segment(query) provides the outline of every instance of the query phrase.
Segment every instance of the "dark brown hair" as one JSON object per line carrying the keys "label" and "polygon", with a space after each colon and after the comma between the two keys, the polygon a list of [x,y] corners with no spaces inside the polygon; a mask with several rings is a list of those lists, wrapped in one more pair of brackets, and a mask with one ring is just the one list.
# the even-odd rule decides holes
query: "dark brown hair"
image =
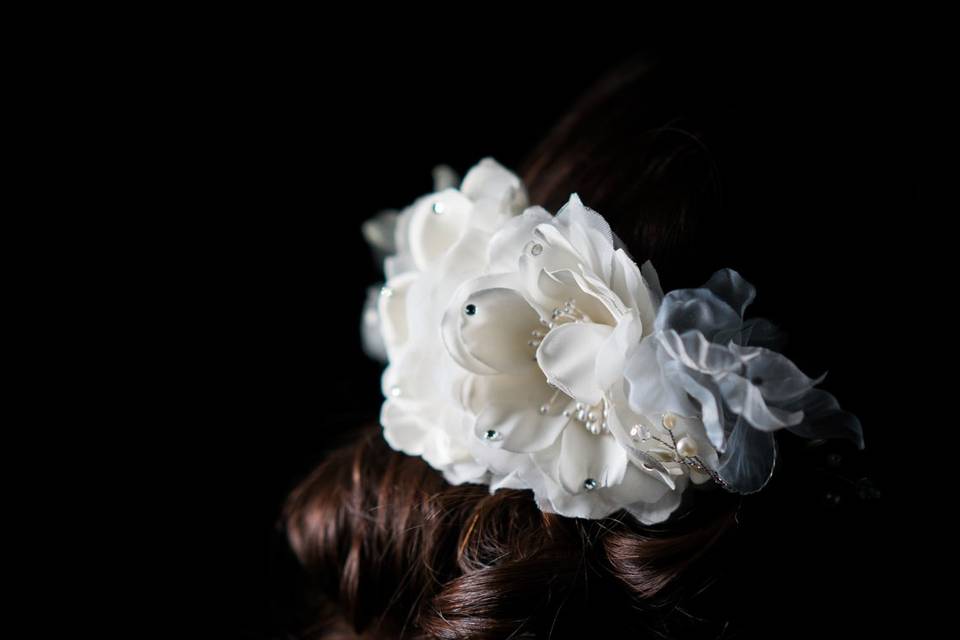
{"label": "dark brown hair", "polygon": [[[492,496],[485,485],[452,485],[420,458],[393,451],[374,424],[326,458],[290,495],[283,513],[289,540],[300,562],[316,580],[321,602],[313,636],[332,638],[448,638],[569,637],[586,633],[674,634],[691,620],[681,614],[683,600],[710,583],[710,553],[734,523],[738,499],[721,491],[687,491],[683,505],[666,524],[644,527],[623,511],[602,520],[573,519],[541,512],[529,491],[501,490]],[[530,155],[520,170],[533,202],[555,211],[572,191],[607,217],[638,263],[650,258],[667,278],[703,221],[720,214],[717,173],[702,136],[677,108],[683,97],[665,89],[658,64],[634,58],[594,86]]]}

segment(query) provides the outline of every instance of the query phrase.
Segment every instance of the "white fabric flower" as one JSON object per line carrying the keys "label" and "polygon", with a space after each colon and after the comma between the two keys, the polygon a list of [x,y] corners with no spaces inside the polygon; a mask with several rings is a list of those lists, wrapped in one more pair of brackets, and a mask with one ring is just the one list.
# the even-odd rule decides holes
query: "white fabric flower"
{"label": "white fabric flower", "polygon": [[[422,456],[451,482],[488,482],[492,492],[501,487],[532,488],[542,509],[564,515],[598,519],[625,507],[646,523],[664,520],[676,507],[689,476],[688,468],[676,462],[676,447],[661,428],[659,438],[642,437],[658,430],[663,416],[655,412],[645,416],[628,408],[622,372],[627,354],[652,332],[662,292],[651,264],[640,269],[620,247],[605,220],[574,195],[555,217],[540,207],[526,208],[526,194],[518,178],[489,158],[469,171],[459,189],[447,188],[421,198],[398,215],[382,214],[364,230],[372,243],[396,250],[384,263],[389,278],[378,300],[377,318],[368,309],[365,327],[380,327],[369,351],[385,350],[389,363],[382,380],[386,400],[380,414],[386,440],[396,449]],[[694,418],[676,416],[675,440],[705,441]],[[393,229],[393,244],[384,241],[385,229]]]}
{"label": "white fabric flower", "polygon": [[635,425],[661,419],[657,415],[643,416],[629,410],[623,390],[623,367],[628,352],[651,333],[661,293],[653,267],[644,265],[649,280],[616,242],[607,222],[573,195],[555,218],[538,206],[530,208],[492,237],[484,273],[459,286],[442,321],[444,343],[450,356],[468,374],[460,402],[474,418],[473,435],[488,449],[500,450],[497,459],[488,452],[474,450],[492,471],[492,486],[532,487],[543,510],[576,517],[599,518],[625,507],[646,523],[666,518],[678,504],[688,476],[664,443],[629,435]]}
{"label": "white fabric flower", "polygon": [[435,170],[437,191],[422,197],[400,213],[385,212],[366,225],[363,233],[383,256],[387,281],[379,296],[371,296],[363,321],[368,353],[386,356],[381,417],[385,440],[395,449],[424,458],[452,483],[475,482],[498,488],[532,489],[540,509],[567,516],[597,519],[624,508],[645,524],[663,522],[678,506],[686,486],[712,479],[735,491],[750,491],[767,480],[775,459],[771,430],[787,427],[799,435],[829,437],[837,428],[818,418],[840,415],[833,396],[810,388],[815,384],[775,351],[746,345],[769,325],[742,322],[742,312],[753,296],[753,289],[732,271],[719,272],[704,289],[673,291],[665,298],[651,263],[638,267],[621,246],[605,220],[573,194],[555,217],[539,206],[528,207],[525,189],[516,176],[487,157],[467,173],[458,189],[450,169]]}
{"label": "white fabric flower", "polygon": [[[448,300],[462,282],[481,273],[485,265],[485,249],[494,231],[526,206],[526,193],[518,178],[491,159],[485,159],[468,172],[459,188],[447,187],[420,198],[399,214],[384,213],[364,229],[368,239],[382,239],[380,245],[388,254],[384,265],[388,279],[377,300],[376,318],[371,317],[372,307],[365,312],[364,326],[379,327],[379,341],[372,337],[367,342],[368,352],[384,351],[389,362],[381,381],[386,398],[380,414],[385,438],[393,448],[421,457],[444,474],[447,480],[455,484],[468,481],[485,482],[489,477],[486,467],[471,456],[471,418],[457,400],[466,375],[444,351],[440,336],[440,321]],[[448,169],[434,172],[438,182],[455,182]]]}

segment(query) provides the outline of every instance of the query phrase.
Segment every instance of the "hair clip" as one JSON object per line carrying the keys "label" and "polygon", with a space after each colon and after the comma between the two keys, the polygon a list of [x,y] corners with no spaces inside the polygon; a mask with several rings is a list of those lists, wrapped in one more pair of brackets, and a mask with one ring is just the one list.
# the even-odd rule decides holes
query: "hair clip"
{"label": "hair clip", "polygon": [[602,216],[584,205],[575,192],[555,216],[539,206],[528,206],[526,190],[517,176],[488,157],[469,170],[459,187],[448,168],[435,171],[436,189],[400,212],[386,212],[364,225],[365,237],[384,258],[385,285],[371,291],[362,324],[366,350],[388,363],[381,379],[385,397],[380,418],[385,439],[396,450],[421,457],[453,484],[478,483],[500,488],[531,489],[542,511],[597,520],[623,508],[647,525],[664,521],[676,510],[686,487],[711,482],[730,492],[753,493],[765,487],[776,464],[775,432],[784,429],[805,438],[846,437],[863,449],[862,427],[855,415],[842,411],[833,395],[814,387],[824,378],[811,379],[772,347],[776,329],[766,320],[744,320],[744,313],[756,290],[733,269],[718,270],[702,287],[663,292],[652,263],[635,264]]}

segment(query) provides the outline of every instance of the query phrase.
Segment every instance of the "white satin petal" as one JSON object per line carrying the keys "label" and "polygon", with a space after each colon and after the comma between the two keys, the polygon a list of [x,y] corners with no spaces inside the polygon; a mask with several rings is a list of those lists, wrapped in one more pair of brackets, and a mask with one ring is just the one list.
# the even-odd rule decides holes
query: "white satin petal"
{"label": "white satin petal", "polygon": [[[463,405],[478,418],[474,426],[474,434],[489,446],[498,447],[514,452],[523,453],[541,450],[553,444],[569,420],[561,414],[569,399],[556,397],[558,393],[547,385],[546,379],[539,375],[509,375],[473,376],[464,387]],[[498,434],[496,440],[489,440],[485,437],[488,431],[494,431]],[[549,407],[547,411],[540,413],[541,406]]]}
{"label": "white satin petal", "polygon": [[409,337],[407,311],[407,298],[411,286],[416,280],[419,274],[415,272],[407,272],[396,277],[387,282],[384,289],[380,292],[378,302],[378,312],[381,325],[382,338],[388,354],[394,357],[398,349],[406,343]]}
{"label": "white satin petal", "polygon": [[549,222],[554,217],[541,207],[530,207],[519,216],[513,217],[506,221],[501,229],[495,233],[491,239],[488,254],[487,271],[492,274],[504,272],[513,272],[518,271],[521,257],[530,252],[534,238],[533,233],[537,226]]}
{"label": "white satin petal", "polygon": [[492,200],[505,210],[512,212],[519,212],[526,206],[527,200],[525,188],[519,178],[513,173],[502,166],[492,158],[486,157],[468,171],[461,185],[461,192],[468,198],[475,201],[485,199]]}
{"label": "white satin petal", "polygon": [[384,363],[388,361],[388,357],[384,340],[379,310],[379,300],[382,290],[381,286],[368,287],[361,319],[361,337],[363,350],[370,358]]}
{"label": "white satin petal", "polygon": [[584,257],[591,270],[604,280],[609,281],[612,275],[613,257],[613,235],[609,225],[603,217],[593,210],[585,206],[577,194],[573,193],[556,216],[558,225],[568,233],[569,240],[578,254]]}
{"label": "white satin petal", "polygon": [[611,285],[611,289],[623,302],[626,306],[635,310],[640,318],[643,330],[642,335],[648,335],[652,333],[656,316],[658,300],[636,264],[632,261],[622,249],[618,249],[614,254],[613,275]]}
{"label": "white satin petal", "polygon": [[624,369],[626,357],[629,351],[638,344],[641,336],[641,325],[635,311],[630,310],[627,314],[621,317],[616,326],[603,343],[597,355],[595,363],[595,377],[600,388],[605,391],[610,389],[624,380]]}
{"label": "white satin petal", "polygon": [[511,374],[520,374],[535,368],[535,345],[531,345],[533,331],[540,327],[540,316],[514,289],[498,287],[475,291],[445,314],[443,321],[443,332],[452,356],[467,368],[482,373],[493,372]]}
{"label": "white satin petal", "polygon": [[568,323],[552,329],[543,340],[536,352],[537,361],[548,381],[576,400],[592,405],[602,400],[603,390],[599,385],[596,374],[596,362],[597,354],[613,330],[610,326],[587,323]]}
{"label": "white satin petal", "polygon": [[[470,298],[485,290],[498,289],[519,290],[516,286],[517,278],[516,274],[498,274],[477,277],[467,280],[446,300],[446,307],[439,321],[440,336],[446,350],[456,363],[467,371],[483,375],[490,375],[498,373],[497,369],[477,357],[468,347],[463,336],[464,326],[471,317],[466,315],[466,308]],[[540,322],[538,317],[534,322]]]}
{"label": "white satin petal", "polygon": [[432,434],[429,424],[425,424],[419,417],[419,413],[409,400],[388,398],[381,407],[380,422],[383,427],[383,434],[390,447],[410,455],[422,455],[428,441]]}
{"label": "white satin petal", "polygon": [[490,446],[496,446],[515,453],[530,453],[542,450],[552,445],[563,431],[569,419],[558,416],[541,416],[535,407],[513,407],[501,401],[487,406],[478,417],[474,429],[476,437],[483,439],[488,432],[496,431],[498,440],[488,442]]}
{"label": "white satin petal", "polygon": [[559,479],[564,488],[571,493],[579,493],[587,491],[584,483],[589,479],[594,480],[599,488],[621,483],[627,467],[627,456],[611,435],[595,435],[588,432],[581,424],[572,424],[564,430],[561,439],[561,448],[558,469]]}
{"label": "white satin petal", "polygon": [[620,481],[608,487],[606,494],[617,502],[624,505],[631,505],[639,502],[648,503],[656,503],[666,494],[674,491],[656,475],[641,470],[630,463],[625,469]]}
{"label": "white satin petal", "polygon": [[450,189],[421,199],[414,209],[409,223],[408,238],[410,251],[419,270],[425,270],[438,261],[460,240],[469,228],[473,204],[457,190]]}
{"label": "white satin petal", "polygon": [[[618,487],[611,487],[611,491],[618,491],[611,499],[626,504],[627,511],[645,525],[653,525],[667,520],[681,503],[683,492],[687,485],[687,478],[683,476],[676,478],[677,485],[675,489],[668,488],[660,493],[664,485],[646,473],[631,466],[626,475],[623,483]],[[625,502],[636,496],[640,497],[631,502]],[[659,498],[654,498],[659,492]]]}

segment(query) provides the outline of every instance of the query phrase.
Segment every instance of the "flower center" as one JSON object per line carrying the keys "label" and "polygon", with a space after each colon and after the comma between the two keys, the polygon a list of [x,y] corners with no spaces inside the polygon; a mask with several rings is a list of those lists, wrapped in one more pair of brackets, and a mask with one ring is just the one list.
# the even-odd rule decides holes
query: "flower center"
{"label": "flower center", "polygon": [[563,417],[569,418],[568,422],[578,422],[589,432],[594,435],[609,433],[608,421],[609,409],[604,399],[598,403],[591,405],[576,401],[554,387],[554,392],[548,401],[539,407],[539,414],[544,415],[549,415],[562,396],[565,403],[562,412]]}
{"label": "flower center", "polygon": [[590,316],[578,309],[574,299],[570,299],[553,309],[550,320],[540,319],[540,323],[547,331],[538,328],[531,331],[532,340],[528,341],[528,346],[535,348],[539,346],[550,330],[564,324],[580,322],[591,322]]}

